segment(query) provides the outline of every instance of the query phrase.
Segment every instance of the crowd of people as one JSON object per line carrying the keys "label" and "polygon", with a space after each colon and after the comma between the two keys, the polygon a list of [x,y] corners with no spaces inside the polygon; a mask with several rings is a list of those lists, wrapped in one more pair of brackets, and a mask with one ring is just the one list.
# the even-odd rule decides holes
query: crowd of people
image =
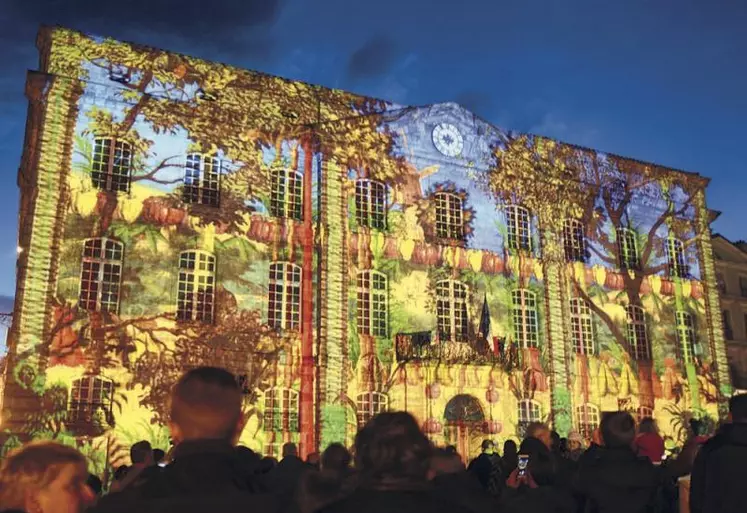
{"label": "crowd of people", "polygon": [[352,453],[341,444],[330,444],[322,454],[310,454],[302,461],[293,443],[284,444],[280,461],[259,455],[244,446],[236,446],[241,425],[241,393],[233,376],[223,369],[204,367],[187,372],[173,388],[169,425],[174,445],[167,455],[144,441],[131,446],[131,467],[118,469],[105,495],[99,478],[88,473],[86,458],[73,448],[48,441],[34,441],[7,454],[0,466],[0,511],[20,511],[28,513],[134,512],[389,513],[409,512],[448,513],[675,513],[681,505],[692,513],[734,513],[747,511],[740,489],[747,467],[747,394],[731,398],[729,418],[711,438],[704,437],[696,421],[678,458],[664,459],[664,445],[654,421],[646,418],[638,426],[628,412],[606,413],[588,449],[578,432],[563,440],[544,423],[530,424],[520,445],[508,440],[500,451],[490,439],[482,442],[482,453],[466,466],[454,447],[435,447],[423,433],[414,417],[405,412],[387,412],[377,415],[358,431]]}

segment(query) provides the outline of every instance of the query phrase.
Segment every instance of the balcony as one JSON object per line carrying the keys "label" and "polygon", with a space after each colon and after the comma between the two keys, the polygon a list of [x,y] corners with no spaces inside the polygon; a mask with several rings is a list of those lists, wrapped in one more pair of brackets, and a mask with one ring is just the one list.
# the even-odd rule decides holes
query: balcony
{"label": "balcony", "polygon": [[450,364],[499,365],[509,368],[519,361],[519,352],[516,344],[507,344],[504,340],[493,337],[492,348],[485,339],[475,339],[462,342],[440,341],[430,332],[419,332],[417,333],[400,333],[396,335],[395,340],[396,358],[398,362],[419,361],[433,361]]}

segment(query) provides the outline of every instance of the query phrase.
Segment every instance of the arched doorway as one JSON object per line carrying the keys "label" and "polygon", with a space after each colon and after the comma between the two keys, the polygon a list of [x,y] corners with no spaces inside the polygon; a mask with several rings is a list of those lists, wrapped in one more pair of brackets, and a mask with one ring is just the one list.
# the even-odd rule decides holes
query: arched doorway
{"label": "arched doorway", "polygon": [[484,436],[485,417],[483,409],[479,402],[475,397],[465,394],[459,394],[450,399],[445,408],[444,415],[446,430],[446,442],[456,446],[459,453],[466,462],[479,454],[480,446]]}

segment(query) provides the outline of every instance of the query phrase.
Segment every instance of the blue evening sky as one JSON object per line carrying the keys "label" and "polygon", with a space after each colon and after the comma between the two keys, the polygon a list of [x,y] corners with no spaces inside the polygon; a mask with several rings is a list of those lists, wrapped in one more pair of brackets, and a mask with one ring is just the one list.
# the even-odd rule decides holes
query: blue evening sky
{"label": "blue evening sky", "polygon": [[455,100],[498,126],[541,134],[577,144],[695,172],[713,178],[708,190],[709,207],[724,212],[713,228],[732,240],[747,238],[744,226],[747,175],[743,161],[747,111],[747,3],[743,0],[629,0],[625,1],[565,0],[506,1],[380,0],[371,3],[354,0],[137,0],[114,2],[103,0],[1,0],[0,17],[0,213],[6,221],[0,229],[0,296],[13,296],[18,198],[16,175],[22,149],[26,104],[23,93],[26,70],[37,68],[35,37],[39,23],[55,24],[186,53],[204,58],[413,105]]}

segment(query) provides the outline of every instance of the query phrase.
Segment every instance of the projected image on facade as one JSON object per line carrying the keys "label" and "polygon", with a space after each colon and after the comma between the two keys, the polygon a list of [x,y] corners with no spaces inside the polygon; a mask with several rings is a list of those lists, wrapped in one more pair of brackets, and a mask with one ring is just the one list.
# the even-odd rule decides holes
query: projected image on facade
{"label": "projected image on facade", "polygon": [[235,372],[246,395],[242,443],[257,451],[277,455],[284,441],[298,441],[306,453],[335,441],[350,443],[357,428],[381,410],[405,409],[413,413],[436,444],[456,444],[463,455],[474,455],[483,439],[518,438],[529,421],[548,420],[563,434],[574,428],[589,438],[603,411],[627,409],[639,417],[655,416],[669,437],[681,437],[690,414],[715,420],[730,389],[710,246],[704,177],[492,127],[455,103],[412,108],[61,29],[43,29],[39,42],[44,70],[30,74],[27,89],[31,107],[22,172],[21,257],[3,415],[7,448],[30,436],[54,438],[84,447],[100,465],[117,458],[117,449],[142,439],[167,446],[167,400],[171,386],[184,370],[199,365],[219,365]]}

